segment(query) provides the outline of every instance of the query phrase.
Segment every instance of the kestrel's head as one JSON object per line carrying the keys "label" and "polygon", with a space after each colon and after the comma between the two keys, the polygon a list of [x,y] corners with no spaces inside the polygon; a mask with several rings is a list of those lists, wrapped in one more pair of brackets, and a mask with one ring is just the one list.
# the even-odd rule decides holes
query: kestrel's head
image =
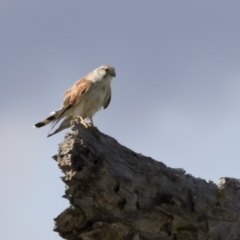
{"label": "kestrel's head", "polygon": [[100,75],[104,77],[108,76],[113,77],[115,77],[116,76],[115,69],[112,67],[108,65],[103,65],[99,66],[96,70],[95,68],[94,73],[95,71]]}

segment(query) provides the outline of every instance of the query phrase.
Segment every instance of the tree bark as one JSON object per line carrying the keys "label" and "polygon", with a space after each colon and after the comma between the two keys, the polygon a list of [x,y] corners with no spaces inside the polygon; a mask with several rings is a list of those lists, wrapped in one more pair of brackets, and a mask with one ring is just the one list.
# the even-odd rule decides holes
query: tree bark
{"label": "tree bark", "polygon": [[240,181],[232,178],[221,178],[218,185],[192,176],[181,169],[171,169],[164,164],[153,159],[134,152],[120,144],[114,139],[100,132],[95,128],[90,127],[86,129],[76,120],[72,123],[73,134],[67,134],[63,143],[59,144],[59,153],[53,157],[58,163],[59,168],[64,172],[62,179],[66,185],[65,197],[70,201],[70,207],[62,212],[55,220],[55,230],[63,238],[69,240],[194,240],[240,240],[240,220],[239,216],[240,204]]}

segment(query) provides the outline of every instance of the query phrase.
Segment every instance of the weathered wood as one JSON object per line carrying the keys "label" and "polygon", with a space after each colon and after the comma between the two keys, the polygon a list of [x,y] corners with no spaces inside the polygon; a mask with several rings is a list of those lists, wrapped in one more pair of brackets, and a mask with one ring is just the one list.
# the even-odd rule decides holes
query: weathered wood
{"label": "weathered wood", "polygon": [[85,129],[76,119],[73,123],[73,134],[67,134],[63,143],[59,145],[59,153],[54,158],[65,175],[62,179],[66,185],[65,197],[70,201],[71,206],[60,214],[55,220],[55,229],[62,238],[70,240],[178,240],[240,240],[240,223],[239,219],[240,199],[240,180],[228,178],[221,178],[218,185],[187,174],[181,169],[174,169],[167,167],[162,163],[134,152],[120,144],[114,139],[100,132],[95,128]]}

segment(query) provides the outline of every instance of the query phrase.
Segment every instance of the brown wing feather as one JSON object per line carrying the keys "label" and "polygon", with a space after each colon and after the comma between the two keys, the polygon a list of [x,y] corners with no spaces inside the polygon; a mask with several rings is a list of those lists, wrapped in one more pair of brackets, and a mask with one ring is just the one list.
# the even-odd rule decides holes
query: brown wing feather
{"label": "brown wing feather", "polygon": [[74,105],[78,103],[82,97],[91,87],[93,83],[91,83],[93,82],[84,78],[83,78],[75,82],[75,83],[71,88],[66,91],[64,95],[65,97],[63,101],[63,106],[65,106]]}

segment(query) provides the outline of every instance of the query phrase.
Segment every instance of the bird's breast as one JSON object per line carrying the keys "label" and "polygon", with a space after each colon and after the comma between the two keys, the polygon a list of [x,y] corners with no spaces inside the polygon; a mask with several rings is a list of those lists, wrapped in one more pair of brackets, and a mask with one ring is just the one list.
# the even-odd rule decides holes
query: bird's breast
{"label": "bird's breast", "polygon": [[110,86],[110,82],[96,82],[91,88],[83,97],[75,107],[74,111],[74,115],[79,116],[79,115],[83,117],[84,118],[91,117],[103,106],[104,100],[108,91],[109,91]]}

